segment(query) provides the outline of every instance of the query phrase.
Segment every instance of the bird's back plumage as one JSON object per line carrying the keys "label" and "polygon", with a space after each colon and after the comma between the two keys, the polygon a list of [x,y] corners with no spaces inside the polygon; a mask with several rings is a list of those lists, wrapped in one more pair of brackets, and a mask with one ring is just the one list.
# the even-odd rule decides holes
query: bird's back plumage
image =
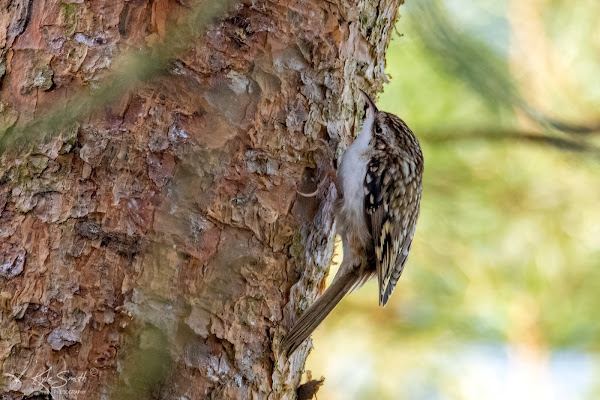
{"label": "bird's back plumage", "polygon": [[375,143],[371,158],[367,168],[364,184],[366,217],[375,253],[376,268],[379,287],[379,304],[385,306],[402,272],[409,253],[416,226],[419,210],[421,195],[423,163],[422,156],[408,157],[400,151],[394,150],[395,146],[389,142],[397,139],[384,137],[376,134],[373,139]]}

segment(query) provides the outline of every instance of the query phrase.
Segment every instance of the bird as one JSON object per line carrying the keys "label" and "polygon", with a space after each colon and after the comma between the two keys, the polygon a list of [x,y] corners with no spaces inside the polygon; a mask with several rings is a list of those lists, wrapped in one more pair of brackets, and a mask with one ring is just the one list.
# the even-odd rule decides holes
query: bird
{"label": "bird", "polygon": [[378,110],[374,102],[364,91],[360,90],[365,99],[364,118],[358,136],[344,153],[336,175],[339,197],[335,200],[334,213],[337,230],[342,240],[343,260],[331,284],[325,291],[298,319],[283,339],[280,346],[282,353],[289,357],[296,350],[342,299],[347,294],[376,276],[379,290],[379,305],[385,307],[402,273],[410,251],[420,209],[424,160],[419,141],[403,120],[394,114]]}

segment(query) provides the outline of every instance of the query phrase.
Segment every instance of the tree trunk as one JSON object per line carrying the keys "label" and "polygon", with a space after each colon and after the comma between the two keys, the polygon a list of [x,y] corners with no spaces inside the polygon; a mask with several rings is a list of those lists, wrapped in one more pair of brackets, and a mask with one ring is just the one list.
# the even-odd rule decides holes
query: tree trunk
{"label": "tree trunk", "polygon": [[[0,123],[4,128],[3,139],[20,136],[2,152],[0,171],[0,364],[3,399],[37,398],[294,399],[309,346],[304,344],[289,360],[277,353],[280,340],[292,323],[321,290],[333,251],[332,203],[336,196],[329,159],[338,157],[351,140],[357,118],[358,87],[373,92],[380,90],[384,76],[384,57],[400,0],[338,1],[309,0],[233,2],[210,22],[193,27],[187,17],[211,4],[189,0],[0,0]],[[169,56],[168,62],[148,72],[143,64],[127,63],[134,58],[148,61],[155,55]],[[144,80],[126,87],[130,65]],[[317,197],[303,198],[295,192],[319,190]]]}

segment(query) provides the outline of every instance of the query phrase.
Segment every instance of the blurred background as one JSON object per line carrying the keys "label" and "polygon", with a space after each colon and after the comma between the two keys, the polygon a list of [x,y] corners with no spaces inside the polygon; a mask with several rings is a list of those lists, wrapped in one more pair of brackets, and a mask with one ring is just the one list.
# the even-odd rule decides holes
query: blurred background
{"label": "blurred background", "polygon": [[412,1],[400,8],[402,14],[388,52],[386,70],[390,79],[378,101],[379,108],[400,115],[420,138],[426,161],[422,211],[408,265],[386,309],[377,307],[377,284],[374,280],[342,301],[312,337],[315,349],[306,363],[314,378],[327,377],[318,395],[319,400],[380,399],[600,399],[600,156],[596,134],[600,126],[600,2],[594,0],[424,1]]}

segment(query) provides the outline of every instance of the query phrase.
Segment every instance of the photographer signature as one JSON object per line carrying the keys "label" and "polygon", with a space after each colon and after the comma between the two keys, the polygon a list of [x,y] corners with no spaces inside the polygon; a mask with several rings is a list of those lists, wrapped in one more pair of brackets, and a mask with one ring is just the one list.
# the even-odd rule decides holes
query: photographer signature
{"label": "photographer signature", "polygon": [[[77,376],[73,376],[69,370],[63,370],[53,373],[53,367],[49,367],[49,368],[30,378],[36,386],[41,386],[47,390],[64,388],[66,386],[71,383],[85,383],[88,377],[88,371],[83,372]],[[26,374],[27,367],[21,374],[17,375],[9,373],[3,373],[3,375],[12,379],[11,386],[16,385],[20,386],[25,378],[22,377]],[[89,375],[94,376],[99,372],[94,368],[90,368]]]}

